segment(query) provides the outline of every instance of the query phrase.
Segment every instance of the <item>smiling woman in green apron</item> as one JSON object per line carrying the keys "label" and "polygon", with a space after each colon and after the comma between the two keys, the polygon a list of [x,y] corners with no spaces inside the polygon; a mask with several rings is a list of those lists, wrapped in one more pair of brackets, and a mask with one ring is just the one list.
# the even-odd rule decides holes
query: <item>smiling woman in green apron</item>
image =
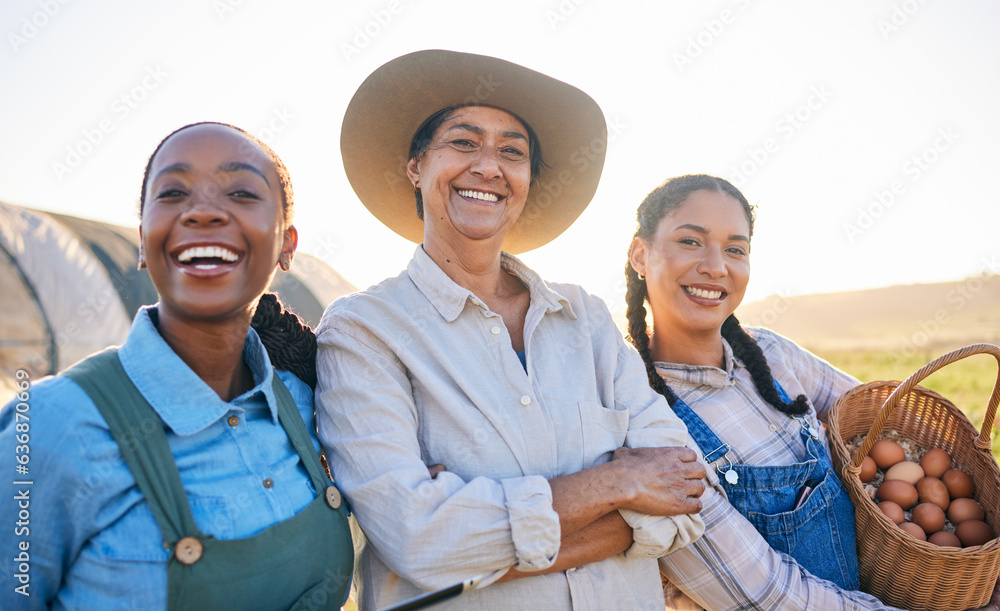
{"label": "smiling woman in green apron", "polygon": [[[26,544],[30,597],[6,586],[0,594],[1,608],[267,609],[338,608],[348,596],[354,549],[341,496],[321,465],[314,425],[311,386],[315,384],[315,335],[265,290],[277,268],[289,269],[298,237],[291,223],[293,200],[287,169],[269,147],[242,130],[225,124],[201,123],[183,127],[164,138],[148,161],[141,194],[140,265],[148,269],[160,301],[139,311],[123,346],[100,353],[30,388],[30,525],[19,539],[12,537],[19,507],[7,501],[0,508],[5,526],[0,542],[4,556],[11,559]],[[0,413],[0,449],[12,458],[22,430],[13,401]]]}

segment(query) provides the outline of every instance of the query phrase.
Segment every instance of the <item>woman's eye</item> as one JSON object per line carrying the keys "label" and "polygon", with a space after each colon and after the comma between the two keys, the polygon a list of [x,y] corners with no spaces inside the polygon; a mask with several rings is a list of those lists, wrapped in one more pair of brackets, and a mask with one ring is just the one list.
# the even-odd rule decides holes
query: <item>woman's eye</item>
{"label": "woman's eye", "polygon": [[260,199],[255,193],[249,191],[243,190],[235,190],[230,193],[230,196],[237,198],[244,199]]}
{"label": "woman's eye", "polygon": [[699,244],[697,240],[693,238],[681,238],[678,242],[685,245],[694,246],[698,246]]}
{"label": "woman's eye", "polygon": [[739,247],[732,247],[727,250],[732,254],[734,254],[740,256],[745,256],[746,254],[745,250]]}
{"label": "woman's eye", "polygon": [[519,160],[525,157],[524,153],[519,149],[515,147],[505,147],[501,150],[501,154],[506,158],[513,160]]}
{"label": "woman's eye", "polygon": [[161,191],[157,194],[156,199],[170,199],[182,197],[186,194],[182,191],[174,188],[169,188]]}
{"label": "woman's eye", "polygon": [[472,141],[465,139],[457,139],[452,141],[451,140],[451,144],[457,148],[464,150],[472,150],[477,146]]}

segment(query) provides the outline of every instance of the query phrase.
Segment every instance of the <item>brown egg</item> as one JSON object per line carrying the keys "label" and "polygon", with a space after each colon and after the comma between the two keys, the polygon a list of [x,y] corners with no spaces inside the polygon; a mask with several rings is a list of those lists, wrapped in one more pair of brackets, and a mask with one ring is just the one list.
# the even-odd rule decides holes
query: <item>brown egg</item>
{"label": "brown egg", "polygon": [[899,444],[891,440],[883,439],[873,444],[869,454],[880,469],[887,469],[899,462],[904,461],[906,457],[905,452]]}
{"label": "brown egg", "polygon": [[915,485],[920,479],[924,477],[924,471],[918,464],[908,461],[903,461],[895,464],[886,471],[885,480],[901,480]]}
{"label": "brown egg", "polygon": [[966,520],[956,526],[955,533],[962,543],[963,547],[969,547],[981,545],[993,539],[994,535],[991,527],[984,522],[977,520]]}
{"label": "brown egg", "polygon": [[985,518],[985,513],[981,505],[973,499],[969,498],[958,498],[951,502],[947,512],[948,518],[952,523],[956,525],[968,520],[976,520],[983,521]]}
{"label": "brown egg", "polygon": [[945,513],[939,506],[933,503],[926,502],[920,504],[913,508],[912,513],[912,522],[921,527],[928,535],[942,530],[945,524]]}
{"label": "brown egg", "polygon": [[917,503],[919,496],[916,489],[913,485],[901,480],[890,480],[882,483],[877,490],[877,496],[880,501],[892,501],[899,505],[902,509],[907,510],[911,508]]}
{"label": "brown egg", "polygon": [[921,541],[926,541],[926,535],[923,529],[919,526],[911,522],[904,522],[899,525],[899,527],[913,537]]}
{"label": "brown egg", "polygon": [[952,499],[959,498],[971,498],[975,491],[975,485],[970,475],[961,469],[953,468],[944,473],[941,479],[948,489]]}
{"label": "brown egg", "polygon": [[924,469],[925,475],[932,477],[939,478],[948,470],[951,468],[951,457],[947,452],[941,449],[935,448],[926,452],[920,460],[920,466]]}
{"label": "brown egg", "polygon": [[872,480],[875,476],[877,472],[877,466],[875,462],[870,456],[865,456],[861,465],[861,471],[859,475],[861,481],[866,483]]}
{"label": "brown egg", "polygon": [[878,508],[897,525],[905,521],[905,517],[903,509],[896,503],[891,501],[883,501],[878,504]]}
{"label": "brown egg", "polygon": [[916,488],[918,492],[920,502],[931,502],[938,506],[943,510],[947,510],[950,503],[950,496],[947,488],[942,481],[934,477],[925,477],[916,482]]}
{"label": "brown egg", "polygon": [[944,547],[954,547],[958,548],[962,547],[961,541],[952,533],[943,530],[933,533],[928,537],[927,541],[936,545]]}

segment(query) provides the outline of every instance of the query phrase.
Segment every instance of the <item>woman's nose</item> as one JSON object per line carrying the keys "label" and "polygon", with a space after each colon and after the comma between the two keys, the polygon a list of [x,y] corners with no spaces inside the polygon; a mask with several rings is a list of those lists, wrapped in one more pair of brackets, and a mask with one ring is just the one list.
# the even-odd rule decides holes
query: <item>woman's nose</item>
{"label": "woman's nose", "polygon": [[477,152],[471,168],[472,172],[479,175],[488,180],[499,177],[501,174],[498,152],[490,147],[484,147]]}
{"label": "woman's nose", "polygon": [[182,215],[181,222],[187,225],[221,225],[229,222],[229,214],[220,198],[222,197],[221,189],[213,185],[207,187],[195,189],[190,200],[189,205]]}
{"label": "woman's nose", "polygon": [[724,276],[727,272],[725,262],[721,252],[712,248],[706,249],[705,256],[698,265],[696,271],[712,278],[718,278]]}

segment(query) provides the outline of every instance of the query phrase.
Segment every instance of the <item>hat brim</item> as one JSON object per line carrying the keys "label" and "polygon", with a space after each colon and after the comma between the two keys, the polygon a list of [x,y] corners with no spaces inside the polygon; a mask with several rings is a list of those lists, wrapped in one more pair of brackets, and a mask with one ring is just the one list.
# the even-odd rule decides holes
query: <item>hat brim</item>
{"label": "hat brim", "polygon": [[487,56],[441,50],[425,50],[401,56],[376,69],[360,86],[346,110],[341,133],[341,148],[346,174],[359,199],[378,220],[400,235],[419,244],[423,238],[423,223],[416,215],[414,189],[406,173],[410,143],[421,122],[440,109],[457,104],[482,104],[502,108],[523,118],[536,132],[547,168],[543,168],[537,182],[531,186],[523,212],[506,235],[502,249],[515,254],[542,246],[561,234],[578,218],[594,196],[604,164],[607,141],[606,119],[596,101],[576,87],[511,62]]}

